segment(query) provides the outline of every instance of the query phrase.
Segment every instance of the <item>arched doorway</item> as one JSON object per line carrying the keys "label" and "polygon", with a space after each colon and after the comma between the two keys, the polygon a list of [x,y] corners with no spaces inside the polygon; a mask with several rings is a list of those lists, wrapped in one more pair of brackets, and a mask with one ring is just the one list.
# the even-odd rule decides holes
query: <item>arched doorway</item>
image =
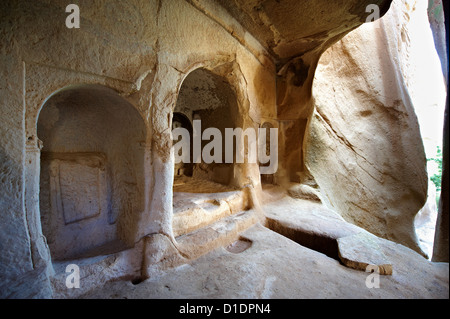
{"label": "arched doorway", "polygon": [[[226,157],[226,129],[235,129],[241,126],[237,99],[234,91],[226,79],[205,69],[197,69],[189,74],[185,79],[181,87],[176,105],[173,112],[173,127],[181,127],[188,130],[192,127],[192,133],[188,139],[190,143],[189,154],[192,161],[191,170],[192,174],[180,174],[179,164],[175,164],[173,192],[173,233],[179,243],[186,244],[190,237],[182,235],[199,234],[215,223],[231,224],[234,216],[248,209],[249,202],[244,191],[235,185],[235,171],[238,164]],[[202,157],[196,157],[196,146],[200,150]],[[174,143],[175,154],[179,150]],[[208,241],[207,237],[200,236],[203,240]],[[234,143],[242,148],[235,139]],[[203,246],[196,241],[196,245]]]}
{"label": "arched doorway", "polygon": [[144,122],[135,108],[113,90],[99,85],[84,85],[61,90],[48,99],[41,110],[37,125],[38,137],[43,143],[41,156],[40,191],[39,201],[42,229],[47,241],[53,260],[64,260],[91,256],[118,251],[133,244],[139,215],[144,209],[144,158],[146,130]]}
{"label": "arched doorway", "polygon": [[[187,176],[191,177],[195,180],[201,180],[227,186],[232,182],[233,176],[233,163],[226,163],[225,154],[225,129],[229,128],[236,129],[238,114],[237,99],[227,80],[205,69],[197,69],[189,74],[184,81],[179,92],[177,103],[173,115],[173,123],[177,123],[190,131],[190,158],[193,163],[189,167]],[[218,160],[211,162],[206,161],[203,155],[197,162],[194,157],[195,131],[198,133],[197,138],[200,151],[204,151],[208,144],[217,139],[221,147],[221,156],[217,159],[214,153],[217,149],[211,149],[211,153],[207,153]],[[218,135],[203,137],[202,135],[204,131],[211,128],[215,129]],[[176,168],[175,175],[175,179],[182,177]]]}

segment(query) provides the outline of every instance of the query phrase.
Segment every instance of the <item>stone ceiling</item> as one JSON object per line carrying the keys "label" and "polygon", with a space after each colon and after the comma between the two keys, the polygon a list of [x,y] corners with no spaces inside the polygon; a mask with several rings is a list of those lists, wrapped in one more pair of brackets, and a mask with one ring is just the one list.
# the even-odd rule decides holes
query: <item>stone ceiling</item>
{"label": "stone ceiling", "polygon": [[338,40],[341,36],[365,22],[367,18],[372,12],[366,12],[367,5],[374,4],[379,6],[381,16],[385,14],[389,8],[391,0],[215,0],[223,7],[267,49],[278,63],[284,63],[291,59],[313,50],[320,49],[328,41]]}

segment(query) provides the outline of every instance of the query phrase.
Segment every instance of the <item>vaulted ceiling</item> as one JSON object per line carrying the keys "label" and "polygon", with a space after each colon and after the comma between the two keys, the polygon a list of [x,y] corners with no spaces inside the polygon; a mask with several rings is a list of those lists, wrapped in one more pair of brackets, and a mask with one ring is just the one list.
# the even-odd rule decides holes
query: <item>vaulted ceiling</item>
{"label": "vaulted ceiling", "polygon": [[328,41],[335,39],[365,22],[374,12],[368,9],[368,5],[377,5],[381,16],[385,14],[389,8],[391,0],[215,0],[223,7],[245,28],[271,53],[275,61],[282,63],[290,59],[320,47]]}

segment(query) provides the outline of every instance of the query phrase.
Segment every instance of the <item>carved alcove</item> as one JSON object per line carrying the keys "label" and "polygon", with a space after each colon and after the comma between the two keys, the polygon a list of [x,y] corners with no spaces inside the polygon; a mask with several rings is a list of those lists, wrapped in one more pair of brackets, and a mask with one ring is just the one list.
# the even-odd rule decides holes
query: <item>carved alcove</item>
{"label": "carved alcove", "polygon": [[52,96],[45,104],[39,116],[38,127],[38,137],[43,143],[41,156],[40,193],[40,210],[43,233],[46,236],[53,260],[63,260],[90,256],[117,251],[133,244],[133,237],[136,232],[139,215],[144,210],[144,156],[145,124],[135,108],[113,90],[97,85],[86,85],[63,90]]}
{"label": "carved alcove", "polygon": [[[194,163],[192,170],[192,177],[195,179],[201,179],[224,185],[229,185],[232,180],[233,173],[233,164],[225,163],[225,128],[237,128],[236,124],[239,116],[236,96],[231,86],[226,79],[206,69],[200,68],[193,71],[187,76],[182,85],[178,97],[173,118],[179,122],[188,123],[181,126],[191,130],[195,120],[201,120],[200,139],[202,133],[209,128],[214,128],[220,131],[221,135],[222,153],[222,159],[220,162],[206,163],[202,157],[201,163]],[[207,145],[216,137],[211,136],[209,140],[201,140],[201,151]],[[191,159],[193,151],[193,143],[191,138]]]}

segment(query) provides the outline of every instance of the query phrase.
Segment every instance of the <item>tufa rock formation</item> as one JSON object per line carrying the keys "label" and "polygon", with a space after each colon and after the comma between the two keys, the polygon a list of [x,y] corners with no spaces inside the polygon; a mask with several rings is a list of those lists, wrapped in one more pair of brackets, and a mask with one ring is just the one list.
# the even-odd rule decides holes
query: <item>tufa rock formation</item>
{"label": "tufa rock formation", "polygon": [[[78,1],[74,7],[62,0],[1,1],[0,6],[0,297],[5,298],[235,297],[254,298],[307,297],[340,298],[359,294],[365,297],[448,297],[448,265],[432,263],[421,256],[412,221],[427,197],[426,159],[407,83],[408,16],[415,1],[365,0],[328,1],[228,0]],[[230,163],[201,160],[178,164],[174,146],[181,137],[172,135],[173,128],[183,128],[194,141],[196,120],[202,120],[202,129],[223,136],[228,129],[275,129],[278,138],[269,142],[266,151],[276,144],[277,168],[273,174],[262,174],[265,163],[234,160]],[[365,267],[370,262],[382,267],[387,290],[374,292],[367,289]],[[236,141],[237,150],[248,155],[252,149],[244,139]],[[80,288],[73,287],[77,282],[75,269],[80,270]],[[189,159],[194,159],[195,145],[191,143]],[[332,283],[326,290],[320,287],[324,282]],[[197,145],[202,149],[209,145],[204,141]],[[368,23],[386,15],[381,22]]]}

